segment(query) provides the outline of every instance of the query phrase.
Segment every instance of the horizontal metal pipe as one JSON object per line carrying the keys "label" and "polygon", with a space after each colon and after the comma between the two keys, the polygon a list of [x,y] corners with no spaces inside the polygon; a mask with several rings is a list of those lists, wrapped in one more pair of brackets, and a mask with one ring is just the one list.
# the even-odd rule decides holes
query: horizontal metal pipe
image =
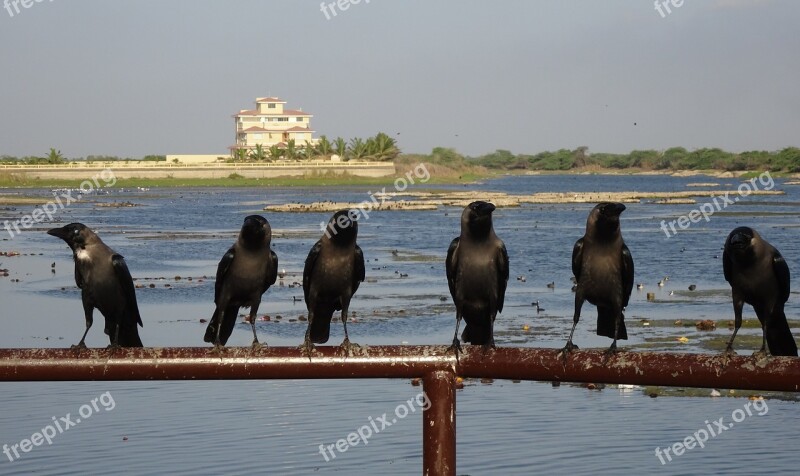
{"label": "horizontal metal pipe", "polygon": [[210,348],[150,348],[109,350],[105,349],[0,349],[0,381],[165,380],[272,379],[405,378],[422,377],[431,372],[443,370],[464,377],[573,382],[582,382],[785,391],[800,391],[800,357],[773,357],[759,361],[749,356],[734,356],[725,361],[721,355],[636,352],[622,351],[610,357],[597,350],[578,350],[570,354],[565,364],[555,349],[523,348],[499,348],[485,352],[479,347],[466,347],[458,360],[445,346],[371,346],[357,349],[348,357],[337,347],[318,347],[309,360],[298,347],[278,347],[255,350],[248,348],[227,348],[217,354]]}

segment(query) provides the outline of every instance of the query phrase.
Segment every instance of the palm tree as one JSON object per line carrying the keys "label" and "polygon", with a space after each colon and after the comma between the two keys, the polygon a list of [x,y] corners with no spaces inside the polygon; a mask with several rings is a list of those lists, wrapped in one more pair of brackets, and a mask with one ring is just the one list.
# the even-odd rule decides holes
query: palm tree
{"label": "palm tree", "polygon": [[247,149],[240,148],[235,150],[235,155],[234,160],[243,162],[247,160],[248,154],[248,153]]}
{"label": "palm tree", "polygon": [[370,155],[374,156],[376,160],[392,160],[398,156],[400,151],[396,145],[396,140],[384,133],[380,131],[373,140],[373,145],[374,149]]}
{"label": "palm tree", "polygon": [[351,160],[360,159],[368,155],[368,151],[367,144],[363,139],[359,138],[352,138],[349,144],[349,152]]}
{"label": "palm tree", "polygon": [[269,150],[269,154],[272,160],[277,160],[281,157],[282,157],[284,152],[281,148],[276,145],[272,145]]}
{"label": "palm tree", "polygon": [[333,150],[333,146],[326,136],[322,135],[319,139],[317,145],[317,149],[320,155],[324,155],[327,156],[332,154]]}
{"label": "palm tree", "polygon": [[290,139],[287,143],[285,151],[285,155],[288,159],[293,160],[295,160],[297,155],[295,139]]}
{"label": "palm tree", "polygon": [[60,150],[56,150],[55,148],[51,148],[46,159],[47,163],[52,164],[59,164],[64,162],[64,158]]}
{"label": "palm tree", "polygon": [[334,143],[334,149],[336,153],[342,160],[346,160],[347,148],[347,143],[342,137],[337,137]]}
{"label": "palm tree", "polygon": [[302,150],[303,154],[303,157],[307,160],[311,160],[318,155],[317,151],[312,143],[308,141],[305,141],[305,145]]}
{"label": "palm tree", "polygon": [[267,155],[264,149],[262,144],[256,144],[255,149],[249,153],[249,158],[255,161],[263,161],[267,159]]}

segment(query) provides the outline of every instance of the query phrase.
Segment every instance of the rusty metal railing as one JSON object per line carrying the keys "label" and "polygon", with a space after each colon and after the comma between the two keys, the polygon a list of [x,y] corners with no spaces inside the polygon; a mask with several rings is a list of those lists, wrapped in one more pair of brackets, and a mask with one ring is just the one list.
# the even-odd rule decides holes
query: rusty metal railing
{"label": "rusty metal railing", "polygon": [[103,349],[0,349],[0,381],[177,380],[257,379],[422,378],[423,388],[432,404],[423,413],[423,474],[428,475],[454,475],[456,466],[456,413],[455,376],[481,378],[719,388],[800,392],[800,358],[774,357],[760,361],[748,356],[735,356],[725,359],[721,355],[624,352],[608,357],[601,351],[574,351],[564,363],[556,349],[500,348],[484,352],[481,348],[467,347],[458,359],[443,346],[383,346],[359,348],[347,357],[337,347],[319,347],[310,359],[297,348],[228,348],[218,353],[208,348],[154,348],[109,350]]}

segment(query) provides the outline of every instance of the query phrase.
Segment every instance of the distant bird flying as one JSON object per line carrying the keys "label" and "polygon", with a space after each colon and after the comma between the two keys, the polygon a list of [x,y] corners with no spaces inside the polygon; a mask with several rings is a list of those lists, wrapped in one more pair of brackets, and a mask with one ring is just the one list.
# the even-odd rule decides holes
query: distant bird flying
{"label": "distant bird flying", "polygon": [[480,344],[486,348],[494,347],[493,326],[497,313],[502,312],[509,273],[509,259],[504,243],[495,234],[492,223],[492,213],[495,209],[495,205],[482,201],[475,201],[467,206],[461,214],[461,235],[454,239],[449,247],[446,260],[446,273],[450,292],[456,307],[456,328],[451,348],[458,354],[460,347],[458,336],[459,325],[462,318],[467,322],[461,337],[465,343]]}
{"label": "distant bird flying", "polygon": [[634,263],[630,252],[621,235],[619,216],[626,208],[622,203],[601,202],[593,208],[588,217],[585,235],[575,243],[572,256],[572,271],[577,280],[573,326],[567,343],[562,352],[565,358],[569,352],[577,347],[572,342],[573,333],[579,321],[582,304],[587,300],[598,308],[597,335],[605,336],[614,339],[608,351],[610,353],[615,352],[617,339],[627,339],[623,311],[628,304],[634,282]]}
{"label": "distant bird flying", "polygon": [[249,321],[253,332],[253,347],[259,346],[255,326],[256,315],[263,295],[277,280],[278,268],[278,257],[270,248],[272,235],[270,225],[264,217],[257,215],[251,215],[246,217],[236,242],[224,255],[218,265],[215,286],[215,310],[205,332],[204,341],[213,343],[217,349],[226,344],[236,324],[240,307],[250,307]]}
{"label": "distant bird flying", "polygon": [[47,234],[60,238],[66,242],[73,252],[76,285],[80,288],[85,316],[86,329],[79,343],[72,348],[86,348],[85,339],[93,322],[93,312],[96,307],[105,318],[105,332],[110,338],[110,347],[143,347],[136,327],[143,325],[138,308],[133,281],[123,257],[106,245],[102,241],[92,230],[80,223],[72,223],[63,227],[49,230]]}
{"label": "distant bird flying", "polygon": [[780,356],[798,356],[798,351],[796,343],[791,333],[784,311],[784,306],[790,296],[790,274],[788,266],[780,252],[766,241],[754,229],[747,227],[738,227],[732,231],[726,240],[723,255],[723,265],[724,277],[731,284],[735,321],[735,329],[726,347],[726,353],[733,353],[733,342],[742,322],[742,311],[744,303],[751,304],[762,326],[762,347],[758,353]]}
{"label": "distant bird flying", "polygon": [[328,342],[332,316],[335,311],[340,311],[345,335],[341,347],[349,354],[351,350],[351,345],[346,325],[350,303],[360,284],[365,278],[365,264],[362,250],[356,243],[358,228],[356,210],[340,210],[335,213],[330,220],[321,239],[317,241],[310,251],[305,262],[302,282],[308,314],[308,324],[303,347],[310,357],[314,345]]}

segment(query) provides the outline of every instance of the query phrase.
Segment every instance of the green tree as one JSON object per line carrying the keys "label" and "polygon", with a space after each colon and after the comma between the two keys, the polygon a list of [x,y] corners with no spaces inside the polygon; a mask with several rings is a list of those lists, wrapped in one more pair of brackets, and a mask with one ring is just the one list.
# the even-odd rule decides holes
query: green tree
{"label": "green tree", "polygon": [[333,145],[325,135],[321,135],[319,139],[317,145],[317,149],[320,155],[328,156],[333,154]]}
{"label": "green tree", "polygon": [[312,143],[308,141],[305,141],[305,144],[302,150],[302,154],[305,159],[310,160],[314,159],[318,154],[316,149]]}
{"label": "green tree", "polygon": [[239,148],[235,149],[234,158],[235,161],[238,161],[242,162],[246,161],[248,157],[248,153],[247,149]]}
{"label": "green tree", "polygon": [[688,155],[688,151],[682,147],[673,147],[668,149],[663,153],[662,157],[663,161],[667,162],[671,168],[675,168],[680,167],[683,162]]}
{"label": "green tree", "polygon": [[296,143],[295,139],[290,139],[287,143],[284,153],[285,157],[290,160],[295,160],[297,157],[297,152]]}
{"label": "green tree", "polygon": [[382,161],[394,160],[399,155],[400,151],[396,144],[396,140],[381,131],[372,140],[372,150],[370,154],[372,156],[377,160]]}
{"label": "green tree", "polygon": [[333,144],[335,153],[343,160],[347,160],[346,156],[347,152],[347,142],[341,137],[337,137]]}
{"label": "green tree", "polygon": [[589,155],[587,146],[581,146],[573,151],[573,160],[571,166],[572,168],[585,167],[587,163]]}
{"label": "green tree", "polygon": [[359,138],[354,138],[349,141],[348,150],[350,160],[356,160],[364,158],[368,155],[368,145],[363,139]]}
{"label": "green tree", "polygon": [[790,172],[800,172],[800,148],[794,147],[787,147],[780,151],[776,156],[775,161],[775,165]]}
{"label": "green tree", "polygon": [[269,150],[269,154],[271,159],[273,160],[277,160],[281,158],[284,154],[284,150],[279,147],[276,145],[272,145]]}
{"label": "green tree", "polygon": [[55,148],[50,148],[50,151],[45,159],[48,164],[60,164],[64,162],[64,157],[60,150],[56,150]]}
{"label": "green tree", "polygon": [[255,149],[250,152],[249,158],[254,161],[264,161],[267,159],[267,155],[264,149],[262,144],[256,144]]}
{"label": "green tree", "polygon": [[628,154],[629,158],[630,167],[656,168],[657,165],[661,158],[661,154],[655,150],[634,150]]}

